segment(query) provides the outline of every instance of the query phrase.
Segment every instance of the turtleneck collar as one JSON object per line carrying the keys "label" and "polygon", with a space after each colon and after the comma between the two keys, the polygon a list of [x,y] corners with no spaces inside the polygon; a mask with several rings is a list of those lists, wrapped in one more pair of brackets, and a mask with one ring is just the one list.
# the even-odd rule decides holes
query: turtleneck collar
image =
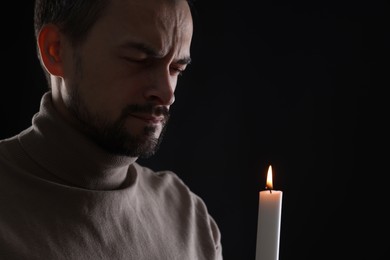
{"label": "turtleneck collar", "polygon": [[35,161],[65,184],[87,189],[96,190],[111,190],[120,188],[126,182],[129,165],[135,162],[137,158],[131,157],[119,156],[110,154],[103,150],[81,133],[65,122],[55,109],[52,102],[51,92],[49,91],[43,95],[38,113],[34,115],[31,127],[20,134],[19,139],[21,144],[24,149]]}

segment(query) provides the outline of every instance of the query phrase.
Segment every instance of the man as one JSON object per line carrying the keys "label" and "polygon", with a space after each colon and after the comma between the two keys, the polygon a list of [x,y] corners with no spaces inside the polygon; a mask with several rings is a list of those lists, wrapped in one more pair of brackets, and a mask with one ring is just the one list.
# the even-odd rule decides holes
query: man
{"label": "man", "polygon": [[189,3],[184,0],[35,0],[35,27],[38,55],[48,81],[49,91],[43,95],[39,112],[34,116],[31,127],[13,137],[0,141],[0,259],[95,260],[99,259],[116,260],[127,259],[144,260],[203,260],[223,259],[219,229],[201,198],[191,192],[175,173],[168,171],[155,172],[138,164],[136,158],[152,156],[161,141],[169,115],[169,109],[174,101],[174,94],[178,78],[190,62],[190,48],[193,26]]}

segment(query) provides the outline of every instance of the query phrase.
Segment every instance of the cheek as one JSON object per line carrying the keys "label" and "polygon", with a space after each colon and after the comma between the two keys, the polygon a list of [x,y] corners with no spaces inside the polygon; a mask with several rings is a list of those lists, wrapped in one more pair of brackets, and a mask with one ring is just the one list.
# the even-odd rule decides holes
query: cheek
{"label": "cheek", "polygon": [[115,91],[111,91],[110,86],[107,85],[106,82],[102,81],[100,77],[96,77],[92,78],[84,78],[78,87],[81,101],[90,114],[98,116],[102,118],[106,118],[111,121],[113,118],[117,117],[121,102],[120,97]]}
{"label": "cheek", "polygon": [[93,79],[87,80],[87,84],[84,84],[83,92],[90,111],[105,118],[110,121],[118,119],[121,115],[123,110],[128,106],[134,104],[143,104],[144,102],[142,96],[142,88],[140,88],[138,82],[133,79],[111,78],[108,79],[100,77],[94,77]]}
{"label": "cheek", "polygon": [[100,107],[103,109],[110,108],[113,104],[117,104],[119,102],[120,94],[118,79],[115,75],[115,70],[113,70],[108,65],[107,67],[98,63],[96,63],[89,66],[84,66],[83,74],[81,83],[80,87],[83,91],[88,99],[89,103],[95,107]]}
{"label": "cheek", "polygon": [[105,113],[109,116],[114,117],[118,117],[123,109],[130,104],[138,103],[142,103],[143,90],[142,88],[147,80],[147,75],[134,70],[134,68],[129,68],[128,63],[116,57],[105,57],[102,55],[99,57],[95,57],[91,55],[87,55],[84,57],[82,87],[85,94],[88,98],[89,105],[98,113]]}

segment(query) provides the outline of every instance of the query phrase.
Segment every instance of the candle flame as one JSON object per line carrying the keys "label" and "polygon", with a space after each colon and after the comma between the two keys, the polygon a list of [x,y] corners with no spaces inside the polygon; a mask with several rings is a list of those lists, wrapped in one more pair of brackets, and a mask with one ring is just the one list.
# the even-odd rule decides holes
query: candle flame
{"label": "candle flame", "polygon": [[272,172],[272,166],[270,165],[268,169],[267,178],[266,185],[266,189],[272,190],[273,188]]}

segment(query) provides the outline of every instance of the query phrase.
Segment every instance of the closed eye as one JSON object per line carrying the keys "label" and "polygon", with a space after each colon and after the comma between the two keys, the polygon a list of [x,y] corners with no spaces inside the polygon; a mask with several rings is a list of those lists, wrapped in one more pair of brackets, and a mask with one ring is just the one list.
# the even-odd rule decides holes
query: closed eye
{"label": "closed eye", "polygon": [[184,73],[185,69],[186,68],[182,68],[172,67],[171,70],[173,73],[174,74],[178,76],[180,76]]}
{"label": "closed eye", "polygon": [[189,64],[191,63],[191,59],[188,57],[189,58],[182,59],[175,61],[171,67],[171,71],[172,70],[179,76],[181,76],[184,72]]}

